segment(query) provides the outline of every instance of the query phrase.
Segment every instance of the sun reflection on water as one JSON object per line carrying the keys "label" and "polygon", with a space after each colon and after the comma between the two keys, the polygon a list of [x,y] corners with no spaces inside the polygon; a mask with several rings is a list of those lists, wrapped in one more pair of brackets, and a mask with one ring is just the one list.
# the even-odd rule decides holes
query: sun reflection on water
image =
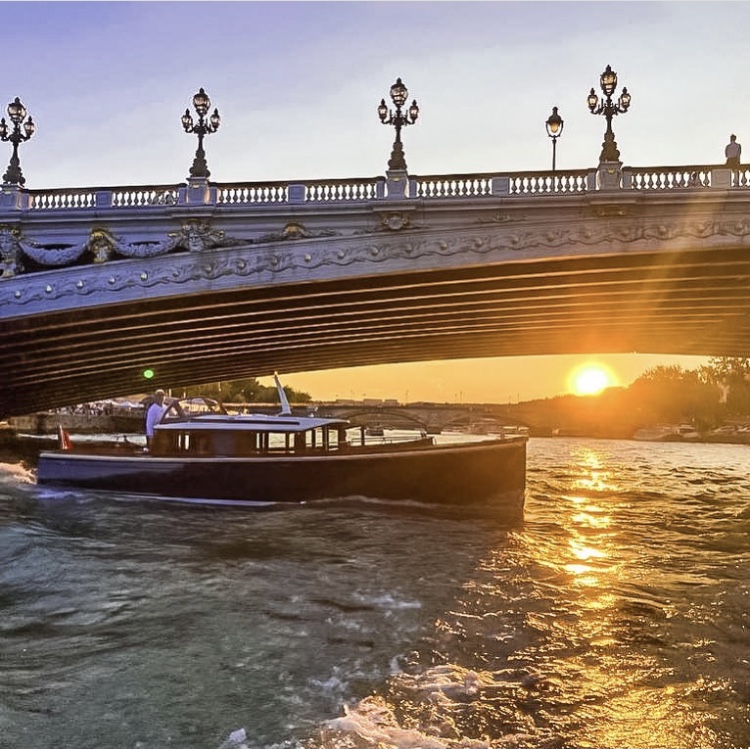
{"label": "sun reflection on water", "polygon": [[[529,535],[537,565],[556,567],[562,575],[557,594],[549,604],[554,616],[538,615],[532,620],[541,633],[542,642],[516,655],[520,662],[525,658],[554,673],[558,687],[547,695],[549,710],[560,704],[570,711],[568,736],[581,746],[708,746],[715,737],[705,724],[710,716],[691,715],[684,707],[684,684],[664,689],[664,682],[674,678],[671,662],[663,655],[659,632],[669,616],[669,604],[640,594],[646,574],[643,549],[632,542],[630,534],[630,502],[606,451],[580,445],[573,450],[565,472],[569,473],[554,516],[555,528],[544,529],[554,537],[553,542],[539,543]],[[642,637],[645,648],[637,644]]]}
{"label": "sun reflection on water", "polygon": [[[675,629],[676,607],[664,593],[665,572],[659,570],[653,546],[642,542],[658,503],[643,516],[633,482],[618,479],[628,467],[613,460],[605,447],[575,446],[555,468],[556,486],[540,490],[535,507],[522,528],[498,535],[497,542],[478,560],[471,579],[464,581],[461,598],[435,625],[425,650],[417,653],[404,671],[394,676],[384,694],[388,720],[377,713],[386,733],[360,732],[362,743],[336,744],[348,747],[428,746],[443,749],[571,746],[621,749],[660,746],[709,747],[722,745],[713,726],[728,688],[701,683],[702,675],[675,650],[685,649],[690,637]],[[690,645],[701,657],[710,655],[711,642]],[[678,578],[685,585],[687,571]]]}

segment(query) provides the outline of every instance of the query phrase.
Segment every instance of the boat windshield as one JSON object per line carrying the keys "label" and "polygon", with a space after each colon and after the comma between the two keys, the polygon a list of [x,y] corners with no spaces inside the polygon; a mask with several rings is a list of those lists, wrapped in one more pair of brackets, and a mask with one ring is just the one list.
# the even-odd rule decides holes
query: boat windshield
{"label": "boat windshield", "polygon": [[226,414],[227,412],[219,402],[209,398],[201,397],[192,397],[194,398],[175,399],[168,405],[162,417],[161,422],[177,420],[181,421],[205,414]]}

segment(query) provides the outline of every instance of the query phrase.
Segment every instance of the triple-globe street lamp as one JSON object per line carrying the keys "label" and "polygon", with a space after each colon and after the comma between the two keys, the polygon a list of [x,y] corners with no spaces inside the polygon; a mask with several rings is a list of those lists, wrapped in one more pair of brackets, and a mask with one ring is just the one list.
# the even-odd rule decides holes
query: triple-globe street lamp
{"label": "triple-globe street lamp", "polygon": [[199,118],[196,124],[187,108],[181,119],[183,128],[186,133],[195,133],[198,138],[198,145],[192,167],[190,169],[190,176],[197,178],[207,178],[211,175],[207,165],[203,143],[204,136],[214,133],[218,130],[221,120],[217,108],[207,120],[206,116],[211,106],[211,102],[204,89],[200,88],[198,93],[193,96],[192,104]]}
{"label": "triple-globe street lamp", "polygon": [[391,109],[390,111],[383,98],[378,108],[378,114],[382,124],[395,126],[396,136],[388,165],[390,170],[406,170],[407,166],[405,161],[403,147],[401,140],[401,129],[406,126],[414,124],[419,117],[419,108],[415,99],[406,113],[401,111],[408,97],[408,90],[399,77],[390,89],[390,96],[396,108],[395,114]]}
{"label": "triple-globe street lamp", "polygon": [[546,121],[545,125],[548,136],[552,139],[552,171],[556,171],[556,143],[557,139],[562,133],[564,122],[558,112],[558,107],[554,106],[552,110],[552,113]]}
{"label": "triple-globe street lamp", "polygon": [[605,98],[600,101],[593,87],[587,99],[588,106],[592,114],[599,115],[604,115],[607,121],[607,128],[600,157],[600,162],[618,162],[620,156],[611,126],[613,116],[627,112],[631,102],[631,97],[626,88],[623,88],[617,102],[613,102],[612,96],[617,86],[617,75],[609,64],[600,77],[600,86]]}
{"label": "triple-globe street lamp", "polygon": [[19,164],[18,147],[21,142],[28,141],[36,131],[36,126],[31,117],[27,115],[27,110],[17,96],[7,107],[7,113],[13,127],[10,131],[4,116],[0,121],[0,140],[12,142],[13,150],[7,171],[3,176],[3,183],[22,186],[26,183]]}

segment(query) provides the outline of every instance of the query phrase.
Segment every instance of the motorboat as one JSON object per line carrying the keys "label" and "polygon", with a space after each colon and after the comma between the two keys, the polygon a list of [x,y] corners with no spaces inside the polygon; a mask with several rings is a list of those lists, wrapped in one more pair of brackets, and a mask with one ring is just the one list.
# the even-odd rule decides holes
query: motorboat
{"label": "motorboat", "polygon": [[280,382],[275,378],[282,408],[277,414],[243,414],[227,412],[218,402],[204,398],[172,400],[156,426],[149,450],[126,443],[104,446],[62,439],[59,449],[40,452],[37,468],[37,484],[146,495],[172,499],[228,503],[303,502],[351,496],[445,504],[484,503],[495,500],[515,510],[523,509],[526,469],[526,438],[473,440],[468,442],[440,443],[422,432],[409,439],[366,441],[366,428],[338,418],[327,418],[310,412],[300,415],[293,413]]}
{"label": "motorboat", "polygon": [[633,435],[633,439],[639,441],[649,441],[672,442],[688,441],[693,442],[701,440],[701,435],[691,424],[681,424],[679,425],[658,425],[651,427],[647,427],[637,430]]}

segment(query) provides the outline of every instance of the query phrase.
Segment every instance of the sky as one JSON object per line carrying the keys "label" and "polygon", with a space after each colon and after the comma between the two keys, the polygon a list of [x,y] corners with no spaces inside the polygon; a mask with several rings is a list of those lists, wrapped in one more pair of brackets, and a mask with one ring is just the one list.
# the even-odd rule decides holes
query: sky
{"label": "sky", "polygon": [[[20,97],[37,124],[37,134],[19,150],[27,188],[175,184],[187,178],[197,140],[181,131],[180,117],[203,86],[222,116],[221,130],[205,139],[211,179],[219,182],[383,176],[395,133],[380,123],[375,110],[399,76],[420,105],[420,120],[402,133],[409,172],[420,175],[550,169],[552,149],[543,124],[556,105],[565,124],[557,146],[557,169],[585,169],[597,164],[606,121],[589,113],[585,98],[609,63],[632,96],[630,111],[612,122],[623,163],[636,167],[721,163],[730,134],[750,143],[749,44],[750,2],[538,2],[532,1],[226,2],[2,2],[3,28],[13,47],[6,50],[1,97]],[[692,369],[706,361],[695,357],[621,356],[531,357],[406,364],[284,376],[284,383],[321,399],[360,397],[469,402],[507,402],[570,393],[570,374],[588,358],[608,366],[612,384],[627,385],[653,365],[676,364]]]}

